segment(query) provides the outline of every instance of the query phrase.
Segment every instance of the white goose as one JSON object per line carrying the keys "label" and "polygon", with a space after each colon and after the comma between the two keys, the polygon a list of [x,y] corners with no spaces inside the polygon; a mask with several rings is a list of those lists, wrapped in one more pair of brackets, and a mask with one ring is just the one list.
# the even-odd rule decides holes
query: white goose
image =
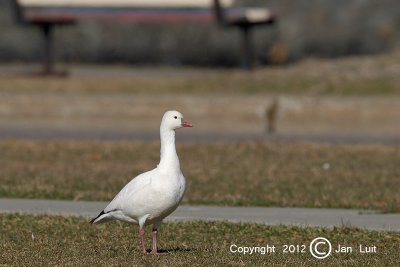
{"label": "white goose", "polygon": [[192,127],[192,123],[183,119],[182,113],[176,111],[167,111],[163,116],[160,127],[161,151],[160,162],[155,169],[141,174],[134,178],[123,188],[97,217],[91,220],[91,224],[96,224],[106,222],[114,219],[130,223],[138,224],[142,251],[147,254],[144,243],[144,226],[153,224],[152,241],[152,254],[158,254],[157,249],[157,232],[162,220],[174,211],[178,206],[183,197],[186,187],[186,181],[180,169],[180,165],[175,146],[175,130],[184,127]]}

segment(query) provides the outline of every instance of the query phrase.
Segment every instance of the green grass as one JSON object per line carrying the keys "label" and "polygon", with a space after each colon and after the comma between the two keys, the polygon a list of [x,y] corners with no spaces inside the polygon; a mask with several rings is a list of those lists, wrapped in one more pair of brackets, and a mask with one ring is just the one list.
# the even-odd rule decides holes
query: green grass
{"label": "green grass", "polygon": [[[386,212],[400,212],[400,206],[400,147],[378,146],[343,146],[308,144],[285,144],[240,143],[236,144],[182,144],[177,147],[182,170],[189,184],[183,203],[199,204],[277,206],[374,209]],[[159,143],[118,142],[48,141],[0,141],[1,158],[0,163],[0,197],[44,198],[84,200],[111,200],[118,191],[134,176],[155,167],[159,160]]]}
{"label": "green grass", "polygon": [[[354,57],[332,60],[308,60],[290,66],[274,67],[259,69],[251,73],[239,70],[219,70],[185,69],[143,68],[145,75],[106,75],[107,71],[96,75],[77,75],[66,78],[48,77],[39,77],[23,75],[10,75],[0,77],[0,92],[6,92],[16,94],[23,92],[89,93],[152,93],[219,94],[257,94],[261,93],[296,94],[349,95],[398,95],[400,91],[398,85],[400,81],[400,75],[398,75],[400,52],[378,56]],[[117,66],[111,69],[112,74],[118,73],[121,67]],[[92,65],[92,69],[98,68]]]}
{"label": "green grass", "polygon": [[[324,229],[320,228],[306,228],[279,226],[268,226],[252,224],[238,224],[219,222],[164,223],[161,228],[159,239],[159,249],[169,252],[162,256],[143,255],[140,250],[136,226],[115,222],[97,226],[89,225],[87,219],[70,217],[69,218],[57,217],[21,215],[2,215],[0,217],[0,233],[1,239],[0,266],[7,266],[263,266],[397,266],[400,260],[400,234],[391,232],[379,232],[345,228]],[[309,253],[308,246],[312,239],[320,236],[328,238],[334,248],[339,244],[354,247],[353,253],[344,255],[334,253],[329,257],[323,260],[316,260]],[[258,246],[275,245],[275,253],[246,255],[229,253],[232,244],[239,246]],[[305,253],[282,253],[284,244],[291,245],[305,245]],[[356,249],[360,244],[364,246],[377,246],[377,253],[361,254]],[[150,246],[150,233],[146,235],[147,248]]]}

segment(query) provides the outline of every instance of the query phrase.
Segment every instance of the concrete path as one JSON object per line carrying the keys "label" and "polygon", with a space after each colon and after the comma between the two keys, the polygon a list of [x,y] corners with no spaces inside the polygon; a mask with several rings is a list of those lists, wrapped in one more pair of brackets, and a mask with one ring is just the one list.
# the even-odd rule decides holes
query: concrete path
{"label": "concrete path", "polygon": [[[270,225],[286,225],[307,226],[336,227],[346,226],[372,230],[396,231],[400,231],[400,214],[381,214],[358,210],[336,209],[289,208],[240,207],[198,206],[181,205],[175,212],[166,219],[166,221],[183,221],[198,220],[219,221],[244,222],[252,222]],[[0,213],[7,213],[49,214],[54,215],[95,217],[107,204],[107,202],[69,201],[45,200],[15,199],[0,199]]]}
{"label": "concrete path", "polygon": [[[256,141],[276,143],[291,143],[302,142],[321,143],[346,145],[367,144],[392,145],[400,145],[400,136],[388,135],[369,135],[355,134],[351,135],[339,134],[300,134],[286,133],[268,134],[242,133],[190,133],[178,132],[178,138],[180,142],[193,142],[202,143],[225,142]],[[20,139],[43,140],[104,140],[102,141],[124,140],[159,141],[159,135],[157,131],[108,130],[94,130],[72,129],[65,130],[55,129],[47,129],[15,128],[9,127],[7,128],[0,126],[0,139]]]}

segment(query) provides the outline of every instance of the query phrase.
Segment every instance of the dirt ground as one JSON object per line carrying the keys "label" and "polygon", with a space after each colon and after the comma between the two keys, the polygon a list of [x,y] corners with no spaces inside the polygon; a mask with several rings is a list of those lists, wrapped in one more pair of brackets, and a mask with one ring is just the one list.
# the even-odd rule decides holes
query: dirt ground
{"label": "dirt ground", "polygon": [[400,97],[343,97],[321,96],[305,96],[239,95],[214,95],[210,96],[188,95],[160,95],[156,96],[143,94],[98,94],[92,95],[82,94],[44,93],[37,94],[33,93],[16,94],[2,93],[0,99],[0,124],[2,128],[43,128],[48,129],[119,130],[157,131],[162,114],[167,110],[174,109],[181,111],[187,118],[193,121],[196,133],[205,133],[209,132],[218,133],[249,133],[256,134],[264,132],[271,121],[275,121],[277,132],[282,133],[309,134],[337,134],[394,135],[400,134]]}

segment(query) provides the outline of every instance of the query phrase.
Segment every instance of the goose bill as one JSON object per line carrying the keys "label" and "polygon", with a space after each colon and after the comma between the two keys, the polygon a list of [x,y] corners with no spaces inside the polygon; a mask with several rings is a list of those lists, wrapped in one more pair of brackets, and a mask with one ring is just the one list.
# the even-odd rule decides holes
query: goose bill
{"label": "goose bill", "polygon": [[183,127],[193,127],[193,124],[189,121],[182,119],[181,124]]}

